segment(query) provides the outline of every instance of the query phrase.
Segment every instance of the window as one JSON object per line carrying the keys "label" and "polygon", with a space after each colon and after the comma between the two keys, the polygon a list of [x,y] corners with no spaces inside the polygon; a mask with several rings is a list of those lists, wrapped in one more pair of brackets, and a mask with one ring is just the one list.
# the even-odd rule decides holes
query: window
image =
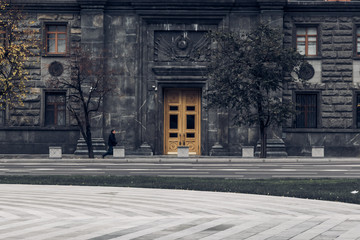
{"label": "window", "polygon": [[0,26],[0,45],[5,46],[6,36],[6,32],[4,26]]}
{"label": "window", "polygon": [[47,25],[46,28],[46,53],[53,54],[65,54],[67,51],[67,26],[65,25]]}
{"label": "window", "polygon": [[360,27],[357,27],[356,40],[356,55],[360,56]]}
{"label": "window", "polygon": [[299,53],[306,56],[317,56],[317,28],[315,27],[301,27],[296,29],[296,48]]}
{"label": "window", "polygon": [[296,108],[297,112],[296,121],[296,127],[299,128],[316,128],[317,126],[317,95],[318,94],[315,93],[311,94],[297,94],[296,97]]}
{"label": "window", "polygon": [[0,108],[0,126],[4,126],[5,124],[5,110]]}
{"label": "window", "polygon": [[357,113],[356,118],[356,124],[357,128],[360,128],[360,92],[358,95],[357,93],[356,106],[356,115]]}
{"label": "window", "polygon": [[65,126],[66,120],[65,114],[66,112],[66,94],[61,92],[57,92],[53,93],[46,93],[45,96],[45,125]]}

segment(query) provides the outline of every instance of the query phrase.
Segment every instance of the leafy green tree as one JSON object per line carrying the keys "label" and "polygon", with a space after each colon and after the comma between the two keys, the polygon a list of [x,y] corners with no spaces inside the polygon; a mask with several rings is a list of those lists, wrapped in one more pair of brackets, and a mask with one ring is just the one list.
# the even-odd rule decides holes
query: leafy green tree
{"label": "leafy green tree", "polygon": [[280,124],[294,113],[294,109],[292,104],[282,99],[282,92],[283,86],[288,83],[294,82],[298,80],[303,81],[298,74],[299,69],[305,58],[292,48],[285,48],[282,43],[283,35],[279,30],[262,23],[260,23],[257,28],[250,32],[245,36],[240,36],[239,33],[229,32],[213,32],[209,33],[209,37],[215,46],[212,54],[213,58],[209,65],[208,72],[209,82],[207,96],[210,107],[218,107],[231,110],[234,116],[234,124],[238,126],[243,125],[249,126],[254,125],[259,127],[261,142],[261,152],[260,157],[266,158],[266,140],[268,127],[276,124]]}
{"label": "leafy green tree", "polygon": [[26,82],[29,78],[26,70],[29,58],[30,57],[35,55],[33,50],[39,48],[38,32],[30,27],[33,23],[26,20],[25,14],[6,0],[0,0],[0,109],[7,105],[11,107],[17,104],[23,105],[23,100],[26,96]]}

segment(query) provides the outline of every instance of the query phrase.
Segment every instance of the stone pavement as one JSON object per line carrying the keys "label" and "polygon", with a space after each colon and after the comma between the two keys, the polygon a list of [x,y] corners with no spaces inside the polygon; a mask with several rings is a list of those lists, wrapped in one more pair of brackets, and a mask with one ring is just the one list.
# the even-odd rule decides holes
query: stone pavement
{"label": "stone pavement", "polygon": [[303,240],[338,239],[342,240],[353,239],[360,239],[360,205],[302,199],[242,194],[175,190],[104,187],[60,186],[9,185],[0,185],[0,239],[12,240],[17,239],[39,240],[44,239],[92,239],[96,240],[117,239],[157,239],[165,240],[176,239],[191,240],[200,239],[207,240],[230,239],[251,239],[255,240],[266,239],[279,240],[286,239]]}

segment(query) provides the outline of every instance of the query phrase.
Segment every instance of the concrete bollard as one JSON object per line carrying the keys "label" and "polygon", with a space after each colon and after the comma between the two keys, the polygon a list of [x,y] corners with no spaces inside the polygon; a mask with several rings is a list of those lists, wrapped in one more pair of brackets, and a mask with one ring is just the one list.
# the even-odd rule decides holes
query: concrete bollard
{"label": "concrete bollard", "polygon": [[125,150],[124,146],[115,146],[113,149],[113,157],[116,158],[125,158]]}
{"label": "concrete bollard", "polygon": [[324,146],[313,146],[312,149],[312,157],[316,157],[323,158],[324,156]]}
{"label": "concrete bollard", "polygon": [[62,148],[58,146],[50,146],[49,149],[49,158],[56,159],[61,159],[62,157]]}
{"label": "concrete bollard", "polygon": [[189,156],[189,147],[187,146],[178,146],[178,157],[181,158],[188,158]]}
{"label": "concrete bollard", "polygon": [[254,156],[254,147],[252,146],[243,146],[242,149],[242,157],[247,158],[245,157],[249,158],[253,158]]}

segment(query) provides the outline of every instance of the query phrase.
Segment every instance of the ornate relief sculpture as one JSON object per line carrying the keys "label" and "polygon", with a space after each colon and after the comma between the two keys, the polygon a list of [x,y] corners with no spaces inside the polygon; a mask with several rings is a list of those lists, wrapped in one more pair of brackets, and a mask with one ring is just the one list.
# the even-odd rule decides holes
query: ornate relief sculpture
{"label": "ornate relief sculpture", "polygon": [[154,35],[155,42],[154,45],[154,61],[159,62],[200,62],[209,61],[210,51],[210,43],[205,36],[206,32],[204,31],[156,31]]}

